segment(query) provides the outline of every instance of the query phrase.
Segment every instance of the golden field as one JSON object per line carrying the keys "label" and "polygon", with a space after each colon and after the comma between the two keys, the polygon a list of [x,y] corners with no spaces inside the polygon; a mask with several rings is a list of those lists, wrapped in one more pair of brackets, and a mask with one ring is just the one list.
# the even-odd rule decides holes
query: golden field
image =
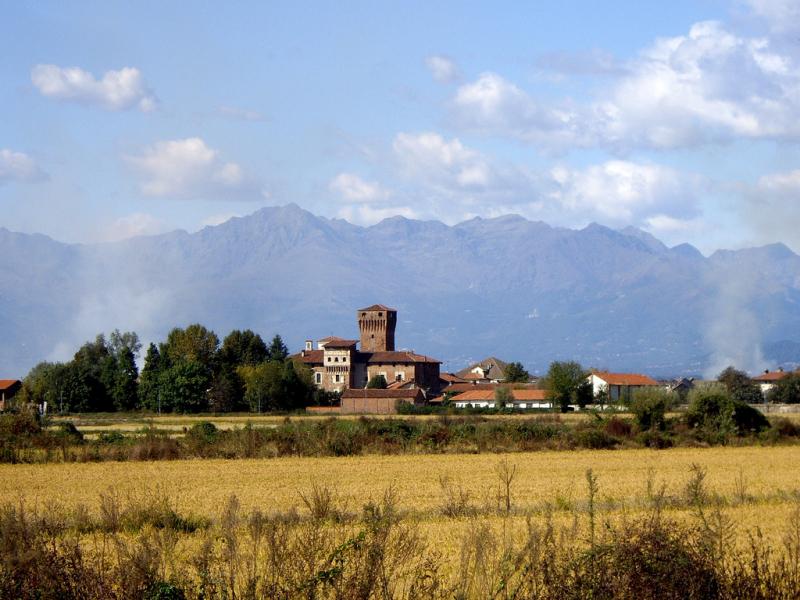
{"label": "golden field", "polygon": [[0,464],[0,502],[24,502],[41,507],[53,502],[70,508],[82,504],[95,511],[101,494],[113,489],[123,497],[156,493],[169,495],[179,511],[208,516],[217,515],[231,495],[236,495],[243,507],[273,511],[302,510],[301,495],[316,485],[330,488],[348,509],[357,512],[366,501],[378,498],[392,485],[398,494],[400,510],[419,521],[424,529],[439,529],[446,520],[440,515],[445,496],[439,479],[448,478],[452,487],[466,490],[475,508],[495,507],[498,484],[497,468],[502,460],[517,468],[512,488],[514,513],[541,513],[549,507],[565,517],[573,511],[584,512],[586,500],[586,471],[591,468],[599,483],[598,503],[604,519],[634,514],[646,509],[648,478],[657,489],[664,485],[667,496],[682,497],[693,463],[705,468],[707,489],[723,498],[726,514],[743,529],[759,526],[769,538],[779,541],[783,526],[800,498],[800,446],[652,450],[580,451],[548,451],[510,454],[365,456],[328,458],[280,458],[265,460],[198,460],[17,465]]}

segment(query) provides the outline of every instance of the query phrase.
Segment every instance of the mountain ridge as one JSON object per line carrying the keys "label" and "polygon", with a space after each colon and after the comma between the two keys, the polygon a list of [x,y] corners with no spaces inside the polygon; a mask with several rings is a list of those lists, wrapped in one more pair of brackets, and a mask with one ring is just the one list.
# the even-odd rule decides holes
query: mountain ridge
{"label": "mountain ridge", "polygon": [[654,375],[698,374],[728,360],[750,370],[767,366],[757,351],[761,344],[783,341],[800,327],[800,257],[783,244],[716,252],[707,258],[688,243],[669,248],[647,232],[629,227],[618,231],[595,223],[579,230],[556,227],[516,215],[473,219],[454,225],[392,216],[368,227],[316,216],[295,204],[266,208],[193,233],[178,231],[99,244],[65,244],[39,234],[20,234],[0,228],[0,276],[7,285],[0,293],[0,335],[10,342],[0,348],[1,376],[21,376],[38,360],[66,358],[85,340],[114,328],[137,330],[146,341],[163,339],[169,328],[200,321],[224,336],[231,328],[252,328],[267,337],[279,332],[294,350],[305,338],[357,334],[353,313],[358,306],[381,301],[399,308],[398,344],[443,359],[446,368],[454,370],[489,355],[500,355],[541,373],[552,359],[577,359],[587,366],[646,371]]}

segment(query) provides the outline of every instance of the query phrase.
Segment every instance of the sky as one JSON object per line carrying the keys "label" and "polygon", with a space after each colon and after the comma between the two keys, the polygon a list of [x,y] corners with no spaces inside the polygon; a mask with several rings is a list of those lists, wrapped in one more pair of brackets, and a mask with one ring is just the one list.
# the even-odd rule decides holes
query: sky
{"label": "sky", "polygon": [[0,227],[70,242],[102,242],[178,229],[193,231],[269,206],[295,203],[319,215],[368,225],[394,215],[453,223],[514,213],[557,226],[580,228],[594,221],[617,229],[635,225],[671,245],[689,242],[704,252],[781,242],[800,253],[800,0],[735,0],[500,2],[116,2],[105,1],[4,3],[0,15]]}

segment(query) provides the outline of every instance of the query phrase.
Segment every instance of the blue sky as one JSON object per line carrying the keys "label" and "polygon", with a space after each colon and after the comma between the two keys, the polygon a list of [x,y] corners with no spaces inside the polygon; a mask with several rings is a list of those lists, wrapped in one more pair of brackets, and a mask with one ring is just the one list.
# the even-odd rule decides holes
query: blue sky
{"label": "blue sky", "polygon": [[0,226],[74,242],[105,241],[181,228],[192,231],[265,206],[293,202],[318,214],[368,225],[393,214],[449,222],[512,213],[575,229],[594,221],[613,227],[640,226],[671,245],[690,241],[704,252],[781,241],[800,252],[800,42],[800,2],[785,0],[696,0],[665,3],[561,1],[557,3],[375,2],[300,3],[62,2],[6,3],[0,19]]}

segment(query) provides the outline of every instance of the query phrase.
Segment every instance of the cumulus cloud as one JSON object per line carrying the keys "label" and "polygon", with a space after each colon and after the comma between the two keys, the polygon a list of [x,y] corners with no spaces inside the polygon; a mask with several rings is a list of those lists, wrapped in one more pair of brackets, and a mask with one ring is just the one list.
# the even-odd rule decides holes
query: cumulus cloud
{"label": "cumulus cloud", "polygon": [[800,4],[795,0],[747,0],[746,3],[754,14],[762,18],[776,32],[782,33],[800,30]]}
{"label": "cumulus cloud", "polygon": [[128,156],[127,161],[142,175],[141,191],[148,196],[168,196],[189,198],[206,197],[212,195],[243,191],[249,188],[243,169],[237,163],[221,161],[218,151],[211,148],[200,138],[194,137],[180,140],[159,141],[148,147],[138,156]]}
{"label": "cumulus cloud", "polygon": [[529,142],[538,143],[575,145],[582,144],[582,136],[580,115],[566,106],[553,108],[537,101],[517,86],[495,73],[487,72],[480,75],[477,80],[459,87],[451,104],[455,121],[465,129],[492,135],[499,135],[522,139]]}
{"label": "cumulus cloud", "polygon": [[408,205],[401,205],[393,201],[393,194],[379,183],[367,181],[352,173],[340,173],[329,182],[329,189],[337,195],[341,203],[336,215],[351,222],[364,225],[373,224],[383,219],[398,215],[416,219],[420,214]]}
{"label": "cumulus cloud", "polygon": [[394,139],[393,150],[402,172],[409,177],[446,188],[480,188],[490,185],[495,178],[488,159],[478,152],[463,145],[459,139],[445,140],[441,135],[432,132],[414,133],[399,133]]}
{"label": "cumulus cloud", "polygon": [[105,241],[117,241],[133,237],[147,235],[155,235],[167,231],[168,227],[164,222],[150,214],[144,213],[134,213],[129,215],[115,219],[106,229],[103,233],[102,239]]}
{"label": "cumulus cloud", "polygon": [[39,168],[34,160],[25,153],[17,152],[7,149],[0,149],[0,184],[13,181],[18,182],[31,182],[40,181],[47,178],[45,173]]}
{"label": "cumulus cloud", "polygon": [[156,108],[157,100],[155,96],[148,88],[140,71],[132,67],[125,67],[119,70],[111,70],[106,72],[101,79],[97,79],[90,73],[78,67],[61,67],[49,64],[40,64],[32,68],[31,81],[41,94],[47,97],[59,100],[70,101],[99,106],[107,110],[116,111],[134,108],[147,113]]}
{"label": "cumulus cloud", "polygon": [[233,218],[241,216],[239,213],[235,213],[229,212],[230,213],[215,214],[207,217],[200,222],[203,227],[208,226],[217,226],[222,224],[228,221]]}
{"label": "cumulus cloud", "polygon": [[625,66],[625,73],[593,100],[579,104],[564,101],[554,103],[539,101],[513,83],[494,73],[484,73],[476,80],[459,87],[452,101],[453,116],[457,124],[471,131],[520,139],[549,148],[598,147],[620,150],[638,147],[653,148],[677,148],[742,139],[800,140],[800,72],[792,56],[773,46],[768,38],[742,37],[728,31],[718,22],[708,21],[694,24],[686,35],[659,39]]}
{"label": "cumulus cloud", "polygon": [[559,167],[552,170],[552,177],[557,187],[552,195],[562,208],[574,214],[591,215],[605,223],[618,224],[646,224],[664,227],[668,223],[676,224],[679,219],[695,213],[692,190],[685,177],[672,169],[659,165],[643,164],[627,161],[613,160],[583,169],[571,169]]}
{"label": "cumulus cloud", "polygon": [[384,200],[390,196],[389,192],[376,182],[369,182],[352,173],[339,173],[329,184],[329,189],[337,193],[345,200],[351,202],[372,202]]}
{"label": "cumulus cloud", "polygon": [[451,83],[459,80],[461,76],[460,71],[456,63],[448,57],[443,55],[432,55],[425,58],[425,63],[435,80],[441,83]]}

